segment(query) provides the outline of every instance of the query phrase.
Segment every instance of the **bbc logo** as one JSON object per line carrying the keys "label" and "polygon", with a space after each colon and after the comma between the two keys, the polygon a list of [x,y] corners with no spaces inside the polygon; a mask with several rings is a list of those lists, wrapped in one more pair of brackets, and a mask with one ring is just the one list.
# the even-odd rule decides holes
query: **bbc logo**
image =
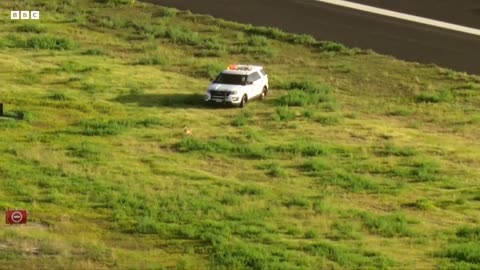
{"label": "bbc logo", "polygon": [[11,20],[19,20],[17,19],[24,20],[30,20],[28,19],[35,20],[39,20],[40,18],[40,12],[38,11],[11,11]]}

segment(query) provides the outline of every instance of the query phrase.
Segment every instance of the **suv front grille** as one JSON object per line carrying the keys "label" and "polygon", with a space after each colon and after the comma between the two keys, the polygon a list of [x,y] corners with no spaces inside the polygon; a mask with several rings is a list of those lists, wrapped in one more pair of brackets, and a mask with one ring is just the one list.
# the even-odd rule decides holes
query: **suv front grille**
{"label": "suv front grille", "polygon": [[226,91],[215,90],[211,90],[210,93],[212,97],[220,97],[218,98],[228,97],[230,94],[230,92]]}

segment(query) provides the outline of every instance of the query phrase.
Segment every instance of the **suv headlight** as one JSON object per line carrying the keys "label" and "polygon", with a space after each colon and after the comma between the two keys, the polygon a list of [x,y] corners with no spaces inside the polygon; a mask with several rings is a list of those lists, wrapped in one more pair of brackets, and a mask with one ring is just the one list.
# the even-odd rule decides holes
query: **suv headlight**
{"label": "suv headlight", "polygon": [[235,95],[239,92],[236,91],[230,91],[230,95]]}

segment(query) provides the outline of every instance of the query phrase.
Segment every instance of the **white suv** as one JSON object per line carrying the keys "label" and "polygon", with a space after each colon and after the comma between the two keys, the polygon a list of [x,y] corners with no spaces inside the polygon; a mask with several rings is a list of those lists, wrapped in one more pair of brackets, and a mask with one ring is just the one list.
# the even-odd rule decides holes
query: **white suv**
{"label": "white suv", "polygon": [[231,65],[226,69],[220,73],[214,81],[210,85],[205,96],[205,101],[208,103],[226,103],[242,107],[250,100],[256,98],[265,99],[269,88],[268,81],[268,76],[262,66],[244,65]]}

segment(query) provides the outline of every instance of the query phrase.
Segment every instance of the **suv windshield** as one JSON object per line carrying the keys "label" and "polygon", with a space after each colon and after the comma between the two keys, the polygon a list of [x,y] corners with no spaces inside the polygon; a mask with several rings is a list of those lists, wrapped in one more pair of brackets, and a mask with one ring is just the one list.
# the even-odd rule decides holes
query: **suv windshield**
{"label": "suv windshield", "polygon": [[242,75],[229,74],[221,73],[214,81],[214,83],[224,84],[239,85],[245,85],[247,77],[248,76]]}

